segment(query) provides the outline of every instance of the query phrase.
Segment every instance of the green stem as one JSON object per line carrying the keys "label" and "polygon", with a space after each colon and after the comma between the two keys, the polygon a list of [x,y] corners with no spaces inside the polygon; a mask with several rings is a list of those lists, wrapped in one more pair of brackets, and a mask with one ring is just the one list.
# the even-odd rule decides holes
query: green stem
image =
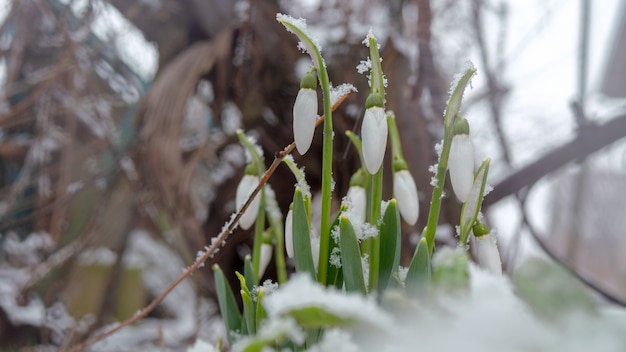
{"label": "green stem", "polygon": [[[258,284],[260,279],[259,275],[261,247],[263,242],[263,234],[265,226],[265,213],[264,206],[260,206],[255,223],[254,233],[253,252],[252,259],[253,257],[253,269],[255,280],[255,284]],[[263,188],[258,196],[261,197],[261,204],[264,204],[264,190]]]}
{"label": "green stem", "polygon": [[447,166],[451,144],[451,134],[446,131],[444,134],[444,139],[443,146],[437,169],[436,180],[436,184],[433,189],[426,230],[426,241],[428,246],[429,256],[433,254],[436,229],[438,222],[441,205],[442,196],[445,183],[445,177],[447,169]]}
{"label": "green stem", "polygon": [[391,140],[392,152],[392,160],[396,160],[396,158],[403,159],[402,151],[401,140],[397,126],[395,121],[395,117],[393,113],[389,113],[387,116],[387,120],[389,132],[389,136]]}
{"label": "green stem", "polygon": [[[383,168],[382,165],[378,172],[372,176],[372,187],[371,210],[369,222],[377,228],[379,228],[378,219],[379,221],[381,210],[383,174]],[[371,238],[369,249],[369,287],[370,291],[377,289],[378,281],[379,264],[380,260],[379,256],[380,248],[380,235]]]}
{"label": "green stem", "polygon": [[318,268],[318,281],[324,285],[327,281],[330,238],[331,201],[332,197],[332,170],[333,148],[333,135],[332,114],[330,92],[330,84],[326,68],[322,63],[319,72],[323,94],[324,116],[323,152],[322,171],[322,196],[320,234],[320,246]]}

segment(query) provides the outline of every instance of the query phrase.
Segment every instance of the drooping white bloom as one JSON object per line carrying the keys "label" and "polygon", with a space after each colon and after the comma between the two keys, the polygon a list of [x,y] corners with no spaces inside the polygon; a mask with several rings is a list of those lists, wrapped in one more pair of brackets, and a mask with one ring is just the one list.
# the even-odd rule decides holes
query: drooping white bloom
{"label": "drooping white bloom", "polygon": [[451,184],[457,198],[462,202],[466,202],[468,198],[472,185],[474,177],[474,148],[470,136],[467,134],[460,134],[453,137],[449,156],[448,167],[450,174]]}
{"label": "drooping white bloom", "polygon": [[263,275],[272,257],[273,250],[273,246],[272,245],[267,243],[263,243],[261,246],[260,256],[259,269],[259,278],[263,277]]}
{"label": "drooping white bloom", "polygon": [[293,238],[293,211],[294,210],[290,209],[287,214],[285,221],[284,242],[285,249],[288,257],[293,258],[294,257]]}
{"label": "drooping white bloom", "polygon": [[307,152],[311,145],[315,129],[315,124],[317,117],[318,102],[317,99],[317,93],[314,89],[306,88],[301,88],[298,93],[293,109],[293,126],[294,138],[298,152],[302,155]]}
{"label": "drooping white bloom", "polygon": [[475,246],[476,244],[476,255],[481,267],[493,274],[498,276],[502,275],[502,266],[499,251],[495,239],[494,234],[489,233],[485,235],[476,237]]}
{"label": "drooping white bloom", "polygon": [[[247,200],[259,183],[259,176],[246,174],[242,178],[236,190],[236,203],[237,211],[241,210],[241,209]],[[249,229],[255,221],[259,210],[261,197],[258,193],[239,220],[240,227],[245,230]]]}
{"label": "drooping white bloom", "polygon": [[365,188],[361,186],[356,185],[350,187],[346,195],[346,198],[349,202],[351,206],[352,212],[359,217],[362,222],[366,219],[366,215],[367,197]]}
{"label": "drooping white bloom", "polygon": [[394,172],[393,187],[394,197],[396,198],[399,210],[402,217],[409,225],[413,225],[417,222],[419,213],[419,203],[417,190],[414,179],[408,170],[402,170]]}
{"label": "drooping white bloom", "polygon": [[364,162],[367,169],[370,174],[375,174],[380,168],[384,158],[387,142],[388,129],[386,116],[382,107],[377,106],[373,106],[366,109],[362,125],[361,133],[362,139],[362,150]]}

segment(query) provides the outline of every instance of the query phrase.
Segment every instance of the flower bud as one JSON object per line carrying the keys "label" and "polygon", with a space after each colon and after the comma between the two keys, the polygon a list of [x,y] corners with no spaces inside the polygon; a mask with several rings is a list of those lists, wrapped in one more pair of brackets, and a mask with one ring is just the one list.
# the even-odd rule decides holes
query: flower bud
{"label": "flower bud", "polygon": [[388,128],[386,115],[382,106],[382,97],[377,93],[371,93],[366,102],[366,109],[362,125],[361,133],[362,141],[362,152],[365,166],[370,174],[375,174],[380,168],[384,158],[387,142]]}
{"label": "flower bud", "polygon": [[318,99],[316,90],[316,76],[312,73],[308,73],[301,79],[301,87],[296,98],[293,109],[293,126],[294,138],[298,152],[302,155],[307,152],[311,145],[315,129],[315,123],[317,119]]}
{"label": "flower bud", "polygon": [[366,190],[363,186],[355,185],[350,187],[345,197],[350,201],[352,211],[359,217],[361,221],[365,221],[366,217],[366,211],[367,199]]}
{"label": "flower bud", "polygon": [[452,187],[457,198],[462,202],[466,202],[468,198],[472,185],[474,177],[474,149],[473,144],[469,135],[469,126],[466,120],[458,116],[454,123],[453,132],[454,135],[452,139],[448,165]]}
{"label": "flower bud", "polygon": [[[240,211],[243,206],[258,185],[260,180],[258,176],[250,174],[245,174],[242,178],[236,190],[236,205],[237,211]],[[255,221],[259,210],[261,198],[259,194],[257,194],[249,206],[239,220],[240,227],[245,230],[249,229]]]}
{"label": "flower bud", "polygon": [[259,269],[259,279],[262,277],[272,257],[273,249],[273,248],[272,244],[264,243],[261,246],[260,256]]}
{"label": "flower bud", "polygon": [[286,216],[285,222],[285,226],[284,237],[285,235],[284,244],[285,248],[288,258],[294,258],[293,237],[293,210],[290,208]]}
{"label": "flower bud", "polygon": [[481,267],[493,274],[498,276],[502,275],[502,266],[499,251],[496,243],[495,234],[489,233],[485,225],[479,222],[473,226],[473,231],[475,235],[476,257]]}
{"label": "flower bud", "polygon": [[394,197],[396,198],[401,217],[410,225],[413,225],[417,222],[419,214],[419,204],[418,195],[414,179],[407,169],[402,169],[393,173],[393,189]]}

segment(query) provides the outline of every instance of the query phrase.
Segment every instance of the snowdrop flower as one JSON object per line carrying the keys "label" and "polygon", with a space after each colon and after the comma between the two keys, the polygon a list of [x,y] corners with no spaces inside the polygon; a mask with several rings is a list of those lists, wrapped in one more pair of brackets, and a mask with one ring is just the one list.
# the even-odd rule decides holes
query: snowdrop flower
{"label": "snowdrop flower", "polygon": [[308,72],[302,79],[300,85],[300,89],[296,98],[293,109],[293,126],[294,138],[298,152],[302,155],[307,152],[311,145],[315,129],[315,123],[317,119],[318,99],[316,90],[317,84],[317,79],[314,73]]}
{"label": "snowdrop flower", "polygon": [[[242,178],[236,190],[236,205],[237,211],[240,211],[244,204],[260,182],[259,178],[256,174],[252,174],[256,168],[250,166],[254,164],[249,164],[246,168],[246,173]],[[255,221],[259,210],[261,199],[260,194],[257,194],[249,206],[239,220],[239,224],[242,229],[245,230],[249,229]]]}
{"label": "snowdrop flower", "polygon": [[353,213],[360,218],[361,221],[365,221],[366,217],[367,195],[366,189],[368,178],[362,168],[356,171],[351,178],[350,182],[350,186],[346,194],[346,198],[349,203]]}
{"label": "snowdrop flower", "polygon": [[361,132],[362,140],[362,152],[365,165],[369,173],[373,175],[380,169],[384,158],[387,142],[388,129],[386,115],[383,106],[383,99],[381,95],[377,93],[373,93],[368,96],[366,103],[366,109],[363,120]]}
{"label": "snowdrop flower", "polygon": [[288,258],[294,258],[293,237],[293,209],[290,207],[285,220],[284,243],[285,248]]}
{"label": "snowdrop flower", "polygon": [[273,249],[273,248],[272,244],[264,243],[261,246],[260,258],[259,267],[259,278],[263,277],[263,275],[272,257]]}
{"label": "snowdrop flower", "polygon": [[476,239],[475,243],[476,249],[476,256],[479,263],[482,268],[491,273],[498,276],[502,276],[502,266],[499,251],[496,242],[495,234],[490,233],[485,225],[479,222],[472,228]]}
{"label": "snowdrop flower", "polygon": [[466,202],[468,198],[473,182],[474,174],[474,149],[473,144],[469,135],[469,125],[467,120],[457,115],[453,127],[453,137],[449,157],[448,166],[452,187],[457,198],[462,202]]}
{"label": "snowdrop flower", "polygon": [[419,213],[419,203],[417,190],[414,179],[409,171],[405,161],[401,159],[394,160],[393,189],[394,197],[396,198],[399,210],[402,217],[408,224],[412,226],[417,222]]}

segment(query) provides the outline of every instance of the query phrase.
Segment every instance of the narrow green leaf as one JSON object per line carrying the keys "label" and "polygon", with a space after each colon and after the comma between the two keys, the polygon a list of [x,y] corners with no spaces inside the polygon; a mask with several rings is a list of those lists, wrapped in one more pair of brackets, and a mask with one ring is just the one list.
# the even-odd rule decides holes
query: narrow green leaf
{"label": "narrow green leaf", "polygon": [[472,65],[466,69],[464,73],[458,76],[453,83],[453,87],[451,91],[451,95],[448,101],[444,114],[444,118],[446,129],[451,127],[454,116],[459,113],[461,105],[464,92],[466,87],[469,83],[472,77],[476,72],[476,68]]}
{"label": "narrow green leaf", "polygon": [[361,259],[361,255],[357,238],[353,227],[347,216],[342,215],[340,221],[340,232],[341,254],[343,277],[345,282],[346,290],[349,291],[361,292],[363,294],[367,294],[366,290]]}
{"label": "narrow green leaf", "polygon": [[466,245],[468,240],[469,234],[475,222],[482,205],[490,162],[490,159],[486,159],[481,165],[475,174],[473,184],[467,201],[463,204],[461,212],[460,228],[459,241],[462,246]]}
{"label": "narrow green leaf", "polygon": [[380,226],[379,278],[378,283],[378,292],[382,293],[388,285],[393,272],[398,269],[400,257],[400,225],[400,217],[396,200],[392,199],[388,204],[382,219]]}
{"label": "narrow green leaf", "polygon": [[293,236],[294,256],[296,271],[299,272],[306,272],[310,273],[312,278],[316,278],[314,263],[311,250],[310,231],[309,219],[307,213],[304,199],[300,189],[296,188],[294,195],[293,208]]}
{"label": "narrow green leaf", "polygon": [[416,295],[422,293],[424,293],[431,278],[431,263],[426,238],[423,236],[420,240],[417,249],[409,267],[405,281],[406,290],[411,295]]}
{"label": "narrow green leaf", "polygon": [[[330,263],[329,259],[328,274],[327,279],[326,286],[333,286],[337,287],[338,283],[340,289],[343,283],[340,279],[341,275],[341,268],[338,267]],[[331,231],[329,249],[329,253],[332,254],[335,248],[339,248],[339,246],[332,234],[333,228],[339,230],[340,222],[340,217],[347,209],[347,205],[343,204],[331,225]]]}
{"label": "narrow green leaf", "polygon": [[223,319],[228,333],[228,337],[231,344],[233,343],[233,335],[241,326],[241,315],[232,290],[219,266],[217,264],[213,266],[215,286],[216,288],[220,310]]}
{"label": "narrow green leaf", "polygon": [[254,274],[254,271],[252,261],[250,255],[246,255],[244,261],[244,274],[246,285],[248,292],[252,291],[254,287],[258,282]]}
{"label": "narrow green leaf", "polygon": [[258,293],[257,291],[256,308],[256,312],[255,316],[256,322],[256,329],[259,330],[263,321],[266,319],[267,315],[262,303],[263,303],[263,299],[265,294],[265,290],[263,288],[259,288]]}
{"label": "narrow green leaf", "polygon": [[249,335],[252,335],[256,333],[256,322],[255,315],[256,311],[254,303],[251,298],[250,293],[243,289],[240,291],[241,295],[243,304],[243,314],[245,318],[245,324]]}

